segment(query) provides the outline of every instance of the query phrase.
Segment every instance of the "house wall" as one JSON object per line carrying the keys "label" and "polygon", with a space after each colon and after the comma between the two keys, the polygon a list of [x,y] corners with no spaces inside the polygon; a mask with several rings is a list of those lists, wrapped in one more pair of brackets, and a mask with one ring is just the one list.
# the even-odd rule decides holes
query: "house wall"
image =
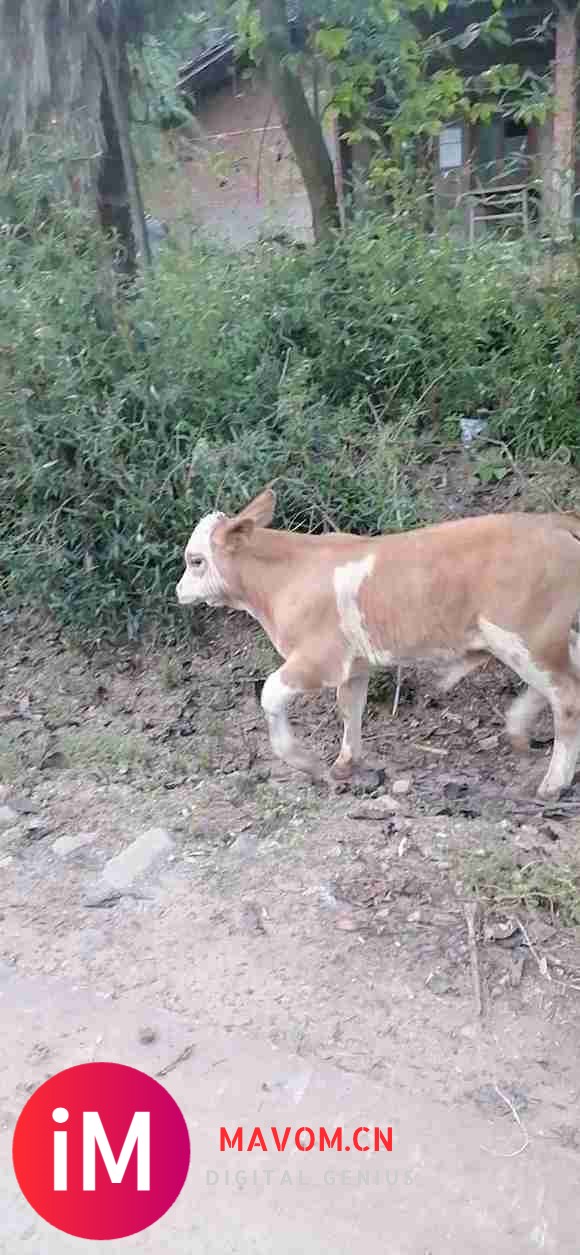
{"label": "house wall", "polygon": [[202,228],[236,246],[248,244],[258,239],[260,234],[285,230],[295,238],[305,240],[311,238],[311,215],[306,190],[268,88],[263,82],[235,78],[217,90],[197,100],[195,119],[201,133],[190,149],[193,220]]}
{"label": "house wall", "polygon": [[[495,143],[495,150],[489,136],[483,144],[479,126],[463,126],[463,145],[464,165],[446,172],[436,171],[434,182],[435,216],[439,230],[467,233],[469,217],[469,189],[479,184],[501,189],[502,185],[527,182],[533,190],[530,208],[533,223],[543,233],[549,233],[554,203],[553,168],[553,118],[549,117],[542,125],[533,124],[528,128],[526,146],[519,171],[514,167],[513,158],[507,154],[500,134]],[[576,187],[580,189],[580,156],[576,166]],[[580,197],[576,196],[575,213],[580,220]],[[477,226],[477,235],[485,234],[484,223]]]}

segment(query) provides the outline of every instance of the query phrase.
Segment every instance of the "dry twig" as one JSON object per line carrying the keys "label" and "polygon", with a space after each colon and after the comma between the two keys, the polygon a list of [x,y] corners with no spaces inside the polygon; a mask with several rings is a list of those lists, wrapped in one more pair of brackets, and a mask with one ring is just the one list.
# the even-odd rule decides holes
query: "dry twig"
{"label": "dry twig", "polygon": [[524,1137],[524,1141],[521,1147],[514,1151],[510,1152],[498,1152],[486,1147],[482,1146],[481,1149],[495,1157],[506,1158],[510,1158],[518,1156],[526,1149],[529,1144],[529,1138],[518,1113],[514,1105],[508,1097],[495,1085],[494,1088],[499,1097],[504,1101],[510,1110],[516,1122],[522,1131]]}
{"label": "dry twig", "polygon": [[545,956],[540,956],[532,943],[527,931],[520,919],[516,917],[516,923],[524,939],[526,944],[536,963],[540,972],[548,981],[552,980],[548,967],[548,962]]}
{"label": "dry twig", "polygon": [[400,700],[401,687],[402,681],[402,670],[400,664],[397,668],[397,675],[396,686],[392,710],[391,717],[395,718],[397,714]]}
{"label": "dry twig", "polygon": [[484,1008],[482,992],[482,984],[477,943],[477,930],[480,921],[481,909],[479,903],[464,903],[464,913],[467,925],[470,960],[474,998],[478,1017],[483,1018]]}

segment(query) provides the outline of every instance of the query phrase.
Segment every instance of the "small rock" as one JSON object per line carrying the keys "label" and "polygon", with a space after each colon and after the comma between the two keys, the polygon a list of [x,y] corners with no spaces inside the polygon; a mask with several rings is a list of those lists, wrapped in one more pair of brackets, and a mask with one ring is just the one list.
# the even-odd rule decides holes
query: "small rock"
{"label": "small rock", "polygon": [[66,758],[62,751],[56,749],[55,751],[48,753],[41,761],[39,765],[42,770],[51,769],[63,769],[66,765]]}
{"label": "small rock", "polygon": [[11,798],[10,803],[13,809],[17,811],[19,815],[23,815],[34,814],[36,811],[36,807],[29,799],[23,798]]}
{"label": "small rock", "polygon": [[120,896],[138,880],[144,876],[161,857],[172,852],[174,844],[172,837],[164,828],[152,828],[143,833],[127,847],[107,862],[104,868],[99,882],[89,894],[85,905],[108,905],[113,894]]}
{"label": "small rock", "polygon": [[499,745],[499,735],[493,735],[482,739],[478,743],[480,749],[484,750],[497,748]]}
{"label": "small rock", "polygon": [[25,833],[29,840],[39,840],[46,836],[49,830],[46,822],[39,818],[31,817],[25,822]]}
{"label": "small rock", "polygon": [[426,983],[429,990],[436,996],[442,996],[448,993],[452,992],[452,986],[445,976],[435,973]]}
{"label": "small rock", "polygon": [[52,844],[52,849],[57,855],[65,856],[93,842],[97,839],[97,834],[89,831],[84,831],[59,838]]}
{"label": "small rock", "polygon": [[139,1029],[138,1038],[140,1044],[146,1045],[153,1044],[158,1038],[158,1033],[156,1029],[152,1027],[146,1026]]}
{"label": "small rock", "polygon": [[342,931],[353,932],[357,930],[357,924],[354,919],[350,916],[345,915],[340,917],[336,922],[336,927]]}
{"label": "small rock", "polygon": [[356,795],[371,794],[384,785],[386,776],[385,770],[381,768],[376,769],[360,769],[353,778],[351,785],[352,792]]}
{"label": "small rock", "polygon": [[91,908],[110,908],[116,905],[121,899],[123,895],[119,891],[107,889],[105,886],[96,886],[93,890],[89,891],[83,900],[85,906]]}
{"label": "small rock", "polygon": [[246,858],[256,857],[258,841],[256,834],[248,833],[244,832],[239,834],[235,841],[231,844],[230,849],[241,857]]}
{"label": "small rock", "polygon": [[405,795],[410,791],[412,782],[410,777],[403,777],[394,781],[391,786],[391,791],[392,795],[397,796]]}
{"label": "small rock", "polygon": [[390,818],[401,809],[400,803],[394,798],[388,795],[384,795],[376,799],[370,799],[366,802],[354,807],[346,814],[349,819],[366,820],[383,821]]}
{"label": "small rock", "polygon": [[422,913],[420,909],[416,909],[407,916],[407,922],[412,923],[420,923],[422,920]]}
{"label": "small rock", "polygon": [[245,927],[252,931],[265,935],[267,931],[264,922],[266,913],[263,907],[255,903],[246,903],[242,911],[242,922]]}
{"label": "small rock", "polygon": [[510,972],[510,984],[512,988],[518,988],[521,984],[527,957],[525,953],[523,955],[516,957],[514,956],[513,966]]}
{"label": "small rock", "polygon": [[467,1024],[469,1025],[465,1025],[459,1030],[460,1036],[468,1040],[475,1040],[478,1035],[478,1027],[472,1024]]}
{"label": "small rock", "polygon": [[0,829],[11,827],[19,819],[19,815],[16,809],[12,805],[4,804],[0,806]]}
{"label": "small rock", "polygon": [[487,922],[484,929],[484,937],[486,941],[491,941],[499,943],[504,943],[509,942],[512,947],[519,946],[523,939],[519,925],[515,919],[511,917],[501,918],[495,918],[491,917]]}
{"label": "small rock", "polygon": [[465,795],[468,791],[468,785],[464,782],[451,780],[444,785],[443,792],[445,797],[452,800],[457,799]]}
{"label": "small rock", "polygon": [[318,891],[319,900],[322,905],[334,909],[338,908],[339,903],[335,893],[335,887],[323,882],[320,885]]}

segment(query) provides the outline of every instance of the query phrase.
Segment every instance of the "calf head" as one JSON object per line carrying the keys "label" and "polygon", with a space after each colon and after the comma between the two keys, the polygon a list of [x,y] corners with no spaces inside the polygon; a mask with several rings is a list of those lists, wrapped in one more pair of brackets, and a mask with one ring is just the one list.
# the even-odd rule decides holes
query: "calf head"
{"label": "calf head", "polygon": [[234,517],[230,518],[220,512],[214,512],[202,518],[193,531],[185,548],[185,571],[176,588],[178,602],[183,606],[204,603],[213,606],[235,606],[241,594],[239,565],[243,557],[244,547],[249,544],[255,527],[268,527],[272,522],[276,501],[275,493],[269,488],[262,492]]}

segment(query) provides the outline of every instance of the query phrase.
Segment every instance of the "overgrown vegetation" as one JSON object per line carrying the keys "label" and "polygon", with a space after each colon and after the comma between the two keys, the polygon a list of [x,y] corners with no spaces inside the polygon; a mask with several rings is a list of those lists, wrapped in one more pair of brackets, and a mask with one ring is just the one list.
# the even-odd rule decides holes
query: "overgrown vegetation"
{"label": "overgrown vegetation", "polygon": [[[516,452],[578,451],[578,405],[580,300],[575,279],[545,290],[539,284],[543,263],[521,248],[484,244],[469,254],[448,240],[423,236],[404,217],[396,224],[360,221],[336,244],[307,251],[263,245],[236,256],[196,241],[187,255],[167,245],[158,266],[127,301],[115,301],[104,244],[78,211],[64,208],[45,215],[39,185],[19,180],[4,203],[21,227],[3,238],[0,257],[0,495],[2,502],[0,568],[4,597],[42,605],[87,638],[172,626],[174,585],[181,571],[181,549],[194,520],[216,506],[233,510],[269,480],[282,477],[277,525],[305,528],[336,527],[370,532],[411,525],[422,518],[422,505],[413,492],[413,462],[430,456],[434,443],[457,436],[459,417],[487,408],[493,430]],[[36,188],[34,206],[22,197]]]}
{"label": "overgrown vegetation", "polygon": [[488,853],[484,858],[470,856],[463,859],[462,875],[467,887],[478,895],[490,907],[506,912],[544,910],[557,917],[563,925],[572,925],[580,923],[580,865],[556,865],[533,859],[521,867],[511,854]]}

